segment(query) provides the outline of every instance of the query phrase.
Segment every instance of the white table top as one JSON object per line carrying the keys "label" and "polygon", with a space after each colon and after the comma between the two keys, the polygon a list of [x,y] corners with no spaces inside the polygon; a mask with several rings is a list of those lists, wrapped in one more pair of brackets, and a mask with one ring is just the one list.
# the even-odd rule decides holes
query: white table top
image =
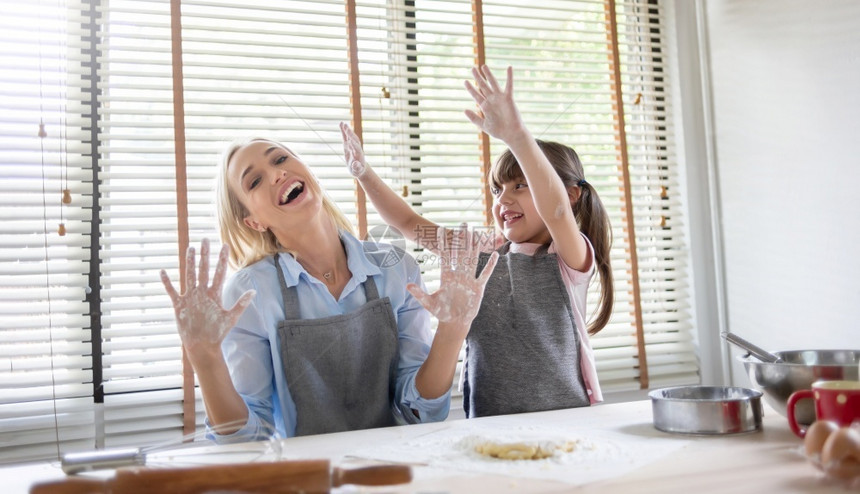
{"label": "white table top", "polygon": [[[294,438],[280,442],[280,459],[330,459],[333,465],[344,467],[361,466],[392,459],[413,465],[413,481],[409,484],[380,488],[348,486],[337,488],[334,492],[471,493],[560,493],[564,492],[675,493],[831,493],[860,491],[860,481],[850,485],[826,478],[798,452],[803,442],[790,432],[786,420],[766,405],[762,431],[744,434],[717,436],[693,436],[663,433],[653,428],[650,400],[583,408],[396,427]],[[459,437],[527,437],[530,433],[545,439],[550,435],[581,440],[582,452],[569,453],[570,459],[509,462],[482,458],[454,447]],[[64,478],[57,462],[20,465],[0,468],[4,492],[26,492],[33,483]],[[172,461],[217,452],[218,461],[230,461],[229,457],[248,459],[248,451],[261,451],[266,443],[250,443],[245,445],[211,446],[160,452],[147,457],[153,467],[158,459]]]}

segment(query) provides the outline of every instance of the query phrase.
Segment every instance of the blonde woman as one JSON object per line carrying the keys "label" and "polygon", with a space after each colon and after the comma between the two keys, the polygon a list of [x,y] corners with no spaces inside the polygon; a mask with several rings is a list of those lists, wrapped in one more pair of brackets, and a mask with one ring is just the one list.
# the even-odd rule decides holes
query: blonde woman
{"label": "blonde woman", "polygon": [[[186,265],[187,287],[184,294],[177,293],[164,271],[161,278],[174,304],[180,336],[201,388],[206,409],[208,437],[220,443],[292,436],[444,420],[450,407],[450,390],[459,351],[483,297],[483,288],[496,263],[494,258],[479,277],[450,263],[443,270],[440,290],[432,294],[425,293],[416,261],[393,246],[361,241],[352,234],[350,224],[325,195],[308,165],[282,143],[257,139],[231,145],[224,154],[217,183],[218,216],[223,246],[211,286],[208,277],[209,242],[202,242],[199,269],[195,269],[195,251],[189,247]],[[223,286],[228,258],[237,271]],[[440,320],[435,335],[430,335],[430,312]]]}

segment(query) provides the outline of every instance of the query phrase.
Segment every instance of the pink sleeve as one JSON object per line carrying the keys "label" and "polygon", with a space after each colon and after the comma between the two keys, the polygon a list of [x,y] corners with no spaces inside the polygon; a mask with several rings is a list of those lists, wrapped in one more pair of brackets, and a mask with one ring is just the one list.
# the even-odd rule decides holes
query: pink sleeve
{"label": "pink sleeve", "polygon": [[[591,261],[588,271],[584,272],[576,270],[566,265],[559,255],[558,261],[563,281],[567,289],[576,326],[580,339],[580,369],[590,401],[593,404],[603,401],[602,393],[597,376],[596,365],[594,354],[586,327],[585,314],[587,314],[586,298],[588,287],[595,271],[594,251],[588,238],[583,235],[590,253]],[[549,252],[554,253],[555,249],[551,245]]]}

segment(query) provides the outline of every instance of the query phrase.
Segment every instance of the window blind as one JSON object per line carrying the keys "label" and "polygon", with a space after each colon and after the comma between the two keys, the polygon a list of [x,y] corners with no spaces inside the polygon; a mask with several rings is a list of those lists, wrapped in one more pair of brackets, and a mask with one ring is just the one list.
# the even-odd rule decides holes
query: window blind
{"label": "window blind", "polygon": [[[421,0],[356,0],[354,9],[359,93],[351,95],[347,11],[342,0],[253,2],[186,0],[181,2],[186,178],[189,240],[196,247],[205,236],[220,248],[213,218],[213,178],[221,150],[236,137],[266,137],[287,143],[310,165],[335,203],[358,225],[355,183],[344,166],[338,121],[350,121],[359,101],[366,155],[379,174],[421,214],[444,225],[485,225],[482,137],[461,112],[475,106],[462,84],[479,56],[499,74],[509,64],[515,68],[517,102],[534,136],[573,145],[585,163],[586,173],[613,217],[616,303],[611,323],[593,339],[601,383],[607,392],[641,388],[645,362],[650,386],[696,382],[698,365],[692,343],[682,201],[673,141],[671,95],[662,10],[655,0],[629,0],[616,5],[618,57],[623,114],[618,111],[607,2],[551,0],[524,7],[513,1]],[[172,308],[157,275],[163,267],[178,284],[179,249],[177,215],[170,3],[166,0],[111,0],[58,3],[35,12],[4,0],[2,102],[3,178],[2,295],[2,378],[0,461],[52,457],[60,449],[177,443],[184,437],[181,353]],[[428,289],[438,288],[437,264],[415,245],[406,245],[422,264]],[[368,202],[367,221],[371,237],[397,242]],[[626,161],[620,157],[619,112],[625,120]],[[22,33],[22,27],[39,24],[47,33],[35,39]],[[70,187],[73,203],[60,207],[56,190]],[[47,138],[35,138],[40,117],[46,122]],[[503,151],[501,143],[491,140],[491,160]],[[197,392],[196,423],[202,424],[203,408]],[[66,236],[54,233],[60,219],[66,223]],[[631,238],[635,243],[636,277],[633,273]],[[629,170],[629,186],[622,178],[622,166]]]}
{"label": "window blind", "polygon": [[220,152],[234,139],[263,137],[282,142],[300,155],[320,180],[326,191],[349,218],[355,221],[355,185],[344,164],[342,143],[338,123],[350,121],[349,85],[344,4],[339,1],[242,2],[182,1],[186,131],[189,177],[189,207],[194,209],[192,228],[198,238],[205,234],[216,239],[212,187]]}
{"label": "window blind", "polygon": [[[475,64],[471,3],[467,1],[366,0],[357,3],[358,54],[360,61],[362,122],[365,151],[369,162],[383,179],[400,194],[421,215],[439,224],[454,226],[464,222],[479,227],[485,224],[479,133],[462,112],[473,105],[462,83],[471,76],[470,68]],[[430,291],[438,289],[439,267],[434,256],[410,242],[409,248],[422,266],[424,280]],[[376,238],[394,242],[403,241],[393,232],[388,232],[380,216],[368,200],[368,217],[369,233]]]}
{"label": "window blind", "polygon": [[617,3],[618,42],[620,55],[627,147],[631,183],[641,308],[650,388],[699,382],[699,366],[694,341],[690,302],[692,295],[689,284],[688,262],[689,256],[682,210],[680,169],[675,152],[672,95],[669,73],[666,18],[657,0],[638,0]]}
{"label": "window blind", "polygon": [[[92,186],[89,126],[89,82],[82,62],[87,60],[86,46],[80,35],[80,25],[90,22],[73,1],[67,7],[3,0],[0,4],[0,71],[0,168],[3,178],[0,182],[0,314],[0,462],[32,460],[91,445],[94,437],[89,306],[87,300],[89,261],[88,240]],[[69,204],[63,204],[64,190],[68,190]]]}
{"label": "window blind", "polygon": [[101,260],[104,418],[104,447],[113,447],[181,441],[183,415],[181,353],[172,307],[159,280],[158,271],[166,268],[177,285],[179,256],[174,158],[170,18],[170,2],[110,0],[100,3],[98,65],[99,76],[100,230],[99,244]]}

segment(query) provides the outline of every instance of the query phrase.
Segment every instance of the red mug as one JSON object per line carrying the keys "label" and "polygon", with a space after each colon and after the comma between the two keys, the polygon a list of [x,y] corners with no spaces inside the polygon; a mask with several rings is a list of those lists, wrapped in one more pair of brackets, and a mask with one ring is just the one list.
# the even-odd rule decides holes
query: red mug
{"label": "red mug", "polygon": [[818,381],[812,384],[812,389],[806,390],[800,390],[792,393],[787,402],[787,416],[790,428],[797,436],[803,438],[806,433],[806,429],[801,429],[795,418],[795,406],[798,401],[805,398],[814,398],[816,416],[817,420],[827,420],[835,423],[842,427],[850,426],[854,421],[860,421],[860,381],[852,381],[840,380],[838,381]]}

